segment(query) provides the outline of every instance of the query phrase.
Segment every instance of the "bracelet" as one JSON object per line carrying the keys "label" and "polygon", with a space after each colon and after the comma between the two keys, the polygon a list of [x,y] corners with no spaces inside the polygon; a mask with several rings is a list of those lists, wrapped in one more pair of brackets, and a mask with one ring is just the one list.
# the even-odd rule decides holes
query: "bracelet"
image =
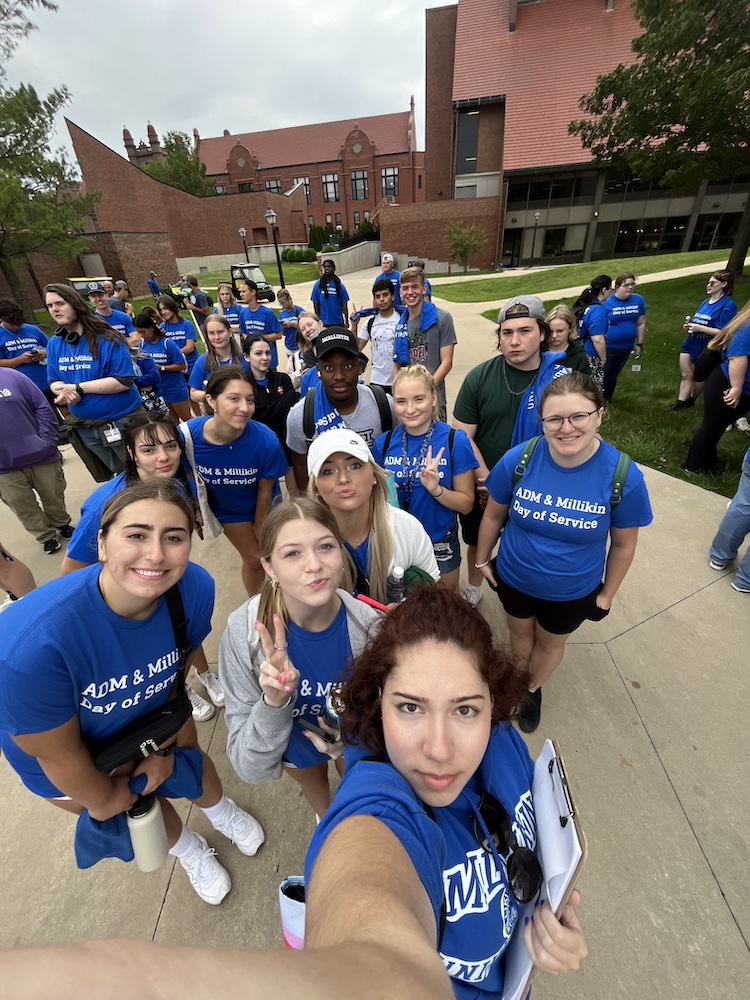
{"label": "bracelet", "polygon": [[441,491],[439,494],[434,495],[434,498],[437,499],[441,497],[445,491],[443,485],[442,487],[442,483],[440,487]]}
{"label": "bracelet", "polygon": [[279,706],[270,706],[267,701],[265,695],[264,691],[261,696],[261,699],[266,706],[275,709],[283,709],[289,707],[293,700],[294,695],[291,693],[285,703]]}
{"label": "bracelet", "polygon": [[491,561],[492,560],[487,560],[487,561],[480,564],[478,564],[474,563],[474,568],[479,569],[483,568],[489,565]]}

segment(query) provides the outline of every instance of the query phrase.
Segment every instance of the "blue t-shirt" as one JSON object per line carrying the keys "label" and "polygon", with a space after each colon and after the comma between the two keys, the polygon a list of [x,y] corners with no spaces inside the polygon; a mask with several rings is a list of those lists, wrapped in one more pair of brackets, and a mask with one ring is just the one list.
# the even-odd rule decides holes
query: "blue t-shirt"
{"label": "blue t-shirt", "polygon": [[502,996],[504,981],[504,953],[516,926],[521,908],[509,890],[504,867],[474,839],[473,824],[481,791],[487,790],[501,802],[511,820],[516,842],[534,851],[536,847],[536,825],[530,788],[534,767],[522,738],[511,728],[502,725],[493,730],[480,768],[451,806],[432,809],[433,820],[404,778],[387,763],[362,760],[362,749],[344,749],[348,767],[332,804],[316,830],[306,857],[305,876],[308,885],[321,847],[336,825],[353,816],[371,816],[386,825],[403,847],[429,897],[438,929],[443,905],[446,918],[440,953],[458,1000]]}
{"label": "blue t-shirt", "polygon": [[[332,624],[322,632],[305,631],[290,620],[287,626],[287,639],[289,660],[301,674],[293,716],[300,716],[314,723],[324,710],[326,697],[332,686],[337,683],[343,670],[351,663],[352,653],[345,608],[342,603]],[[318,752],[313,745],[303,734],[303,730],[295,723],[292,727],[289,743],[284,753],[284,759],[299,768],[309,768],[329,761],[328,755]]]}
{"label": "blue t-shirt", "polygon": [[389,280],[393,288],[394,296],[394,306],[401,305],[400,284],[400,272],[395,270],[388,274],[382,272],[375,278],[373,284],[382,279],[386,279]]}
{"label": "blue t-shirt", "polygon": [[[239,317],[243,306],[237,302],[223,308],[223,315],[232,327],[239,327]],[[214,307],[214,315],[218,315],[219,311],[218,307]]]}
{"label": "blue t-shirt", "polygon": [[[708,298],[703,301],[691,318],[692,323],[714,328],[717,332],[727,325],[735,316],[737,312],[737,305],[731,297],[724,295],[712,304]],[[687,335],[693,338],[707,340],[715,335],[697,332]]]}
{"label": "blue t-shirt", "polygon": [[[197,335],[196,330],[192,322],[188,320],[181,319],[178,323],[167,323],[166,321],[161,324],[166,336],[175,342],[182,353],[188,340],[196,341]],[[191,353],[187,355],[183,355],[188,364],[188,376],[192,371],[198,359],[199,353],[196,346]]]}
{"label": "blue t-shirt", "polygon": [[[0,358],[9,360],[17,357],[28,351],[40,349],[46,349],[48,342],[46,335],[37,327],[31,324],[23,323],[17,332],[10,331],[0,325]],[[27,376],[40,390],[44,391],[48,389],[47,371],[46,362],[32,362],[18,366],[16,370]]]}
{"label": "blue t-shirt", "polygon": [[[214,373],[208,371],[208,364],[209,358],[207,354],[201,354],[192,370],[188,382],[189,387],[198,390],[205,391],[210,375]],[[213,371],[215,371],[222,367],[227,367],[231,365],[238,365],[246,371],[250,371],[249,364],[242,355],[239,362],[230,357],[227,361],[219,361]]]}
{"label": "blue t-shirt", "polygon": [[[176,343],[171,338],[163,337],[153,343],[141,339],[139,346],[140,350],[152,357],[157,366],[181,364],[186,360]],[[166,403],[187,401],[189,397],[183,371],[160,372],[160,392]]]}
{"label": "blue t-shirt", "polygon": [[[36,759],[22,752],[8,736],[41,733],[57,728],[77,715],[83,736],[98,740],[112,735],[127,724],[166,701],[176,674],[179,660],[174,632],[164,596],[153,613],[145,620],[134,621],[120,617],[107,606],[97,586],[101,567],[94,565],[47,584],[30,593],[3,613],[3,642],[0,654],[0,734],[3,752],[26,786],[37,795],[55,797],[61,794],[47,778]],[[214,600],[214,581],[204,569],[190,562],[178,585],[188,621],[188,638],[197,649],[209,633]]]}
{"label": "blue t-shirt", "polygon": [[369,574],[368,570],[369,550],[369,534],[358,547],[354,547],[344,540],[345,546],[352,558],[357,569],[364,579],[367,580]]}
{"label": "blue t-shirt", "polygon": [[297,330],[297,326],[283,326],[283,320],[297,319],[304,310],[300,306],[294,305],[291,311],[284,309],[280,311],[279,318],[284,334],[284,342],[287,352],[291,353],[297,351],[296,336]]}
{"label": "blue t-shirt", "polygon": [[591,340],[591,336],[607,336],[609,325],[609,313],[603,304],[597,301],[587,307],[582,318],[579,330],[579,335],[584,344],[584,348],[587,354],[592,357],[599,357]]}
{"label": "blue t-shirt", "polygon": [[328,296],[326,297],[317,281],[311,293],[311,299],[315,306],[316,311],[324,325],[329,326],[335,325],[340,326],[344,325],[343,304],[349,302],[349,296],[343,283],[340,287],[340,295],[336,289],[336,285],[332,280],[327,283]]}
{"label": "blue t-shirt", "polygon": [[[60,380],[67,384],[76,384],[106,377],[134,377],[135,373],[130,351],[127,345],[121,341],[115,342],[98,338],[98,358],[91,356],[85,335],[74,345],[66,343],[62,336],[54,336],[47,344],[47,376],[50,383]],[[79,402],[68,407],[73,415],[84,419],[113,421],[125,416],[142,405],[142,399],[136,386],[132,385],[123,392],[108,394],[85,394]]]}
{"label": "blue t-shirt", "polygon": [[[242,308],[239,319],[239,325],[242,332],[243,343],[246,336],[275,334],[282,332],[282,327],[275,313],[265,306],[260,306],[255,311],[247,307]],[[278,354],[275,342],[269,342],[271,353],[270,367],[275,369],[278,364]]]}
{"label": "blue t-shirt", "polygon": [[113,309],[109,316],[104,316],[98,313],[94,314],[100,319],[119,332],[125,339],[129,338],[131,334],[135,333],[135,327],[132,321],[125,311],[121,304],[121,308]]}
{"label": "blue t-shirt", "polygon": [[299,390],[301,398],[305,396],[307,392],[316,388],[320,381],[318,374],[317,367],[314,367],[306,370],[302,377]]}
{"label": "blue t-shirt", "polygon": [[[420,521],[434,544],[442,539],[457,523],[457,513],[440,504],[422,485],[416,468],[419,452],[425,435],[409,435],[402,426],[392,432],[387,455],[383,454],[387,433],[378,437],[372,449],[373,460],[378,465],[393,473],[401,507],[404,481],[403,454],[403,442],[406,435],[409,468],[416,471],[408,511]],[[452,451],[449,447],[450,426],[437,421],[431,442],[433,460],[441,448],[445,449],[439,467],[440,485],[451,490],[454,476],[479,467],[467,435],[461,430],[455,430]]]}
{"label": "blue t-shirt", "polygon": [[612,482],[619,455],[616,449],[601,440],[593,456],[580,466],[568,468],[557,465],[551,458],[546,440],[540,439],[525,471],[514,488],[511,480],[524,449],[523,444],[510,449],[499,461],[485,481],[489,494],[498,504],[509,505],[509,520],[502,534],[497,563],[499,573],[506,582],[521,592],[540,599],[569,601],[584,597],[594,591],[603,578],[610,528],[642,527],[651,523],[653,517],[643,475],[634,462],[630,464],[620,503],[610,509]]}
{"label": "blue t-shirt", "polygon": [[[750,356],[750,323],[740,327],[735,333],[726,348],[726,357],[721,365],[722,371],[729,380],[729,363],[728,359],[732,357]],[[746,370],[742,393],[744,395],[750,395],[750,362]]]}
{"label": "blue t-shirt", "polygon": [[274,480],[274,493],[278,493],[277,479],[287,474],[289,466],[277,437],[268,427],[251,419],[240,437],[229,445],[219,446],[206,443],[203,432],[204,425],[212,417],[199,417],[188,421],[194,444],[196,465],[199,473],[206,482],[210,506],[220,523],[241,523],[254,521],[259,484],[261,480]]}
{"label": "blue t-shirt", "polygon": [[616,349],[631,349],[636,341],[637,333],[637,321],[639,317],[646,315],[646,307],[644,299],[640,295],[632,293],[627,300],[622,301],[613,294],[602,304],[608,313],[609,325],[607,336],[607,346]]}

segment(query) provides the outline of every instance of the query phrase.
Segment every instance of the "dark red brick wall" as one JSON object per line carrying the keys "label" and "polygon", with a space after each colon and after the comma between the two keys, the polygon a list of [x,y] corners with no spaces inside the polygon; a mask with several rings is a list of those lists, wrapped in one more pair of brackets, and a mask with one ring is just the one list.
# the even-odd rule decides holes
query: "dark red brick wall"
{"label": "dark red brick wall", "polygon": [[484,247],[470,262],[470,266],[482,269],[489,269],[495,266],[498,240],[498,198],[492,198],[451,200],[443,202],[429,202],[423,205],[407,206],[391,206],[381,211],[379,218],[381,226],[381,245],[394,252],[409,254],[418,254],[423,257],[443,261],[449,261],[448,245],[444,236],[445,227],[452,222],[459,221],[466,225],[477,225],[487,233],[487,241]]}
{"label": "dark red brick wall", "polygon": [[[78,277],[84,275],[78,259],[72,262],[62,262],[46,254],[37,253],[30,255],[30,263],[37,280],[42,289],[48,283],[66,283],[69,277]],[[19,261],[16,266],[16,272],[19,278],[21,285],[33,307],[38,309],[43,307],[43,303],[31,274],[26,264]],[[0,272],[0,297],[14,299],[4,277]]]}
{"label": "dark red brick wall", "polygon": [[426,171],[425,194],[426,202],[452,198],[452,100],[454,53],[456,36],[457,6],[430,9],[426,10],[426,113],[425,158]]}

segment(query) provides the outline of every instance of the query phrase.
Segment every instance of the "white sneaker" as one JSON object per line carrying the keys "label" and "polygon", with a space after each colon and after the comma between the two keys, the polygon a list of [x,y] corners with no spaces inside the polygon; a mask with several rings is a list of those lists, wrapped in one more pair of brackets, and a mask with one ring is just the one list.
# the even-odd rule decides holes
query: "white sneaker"
{"label": "white sneaker", "polygon": [[750,432],[750,424],[746,417],[740,417],[735,423],[735,428],[743,432],[748,433]]}
{"label": "white sneaker", "polygon": [[204,687],[213,705],[219,708],[223,707],[225,702],[224,691],[218,676],[209,669],[204,674],[197,674],[197,678]]}
{"label": "white sneaker", "polygon": [[215,850],[209,847],[206,840],[202,836],[195,834],[202,846],[186,861],[180,861],[187,874],[191,884],[200,898],[211,905],[219,905],[231,889],[232,885],[231,879],[228,873],[218,861]]}
{"label": "white sneaker", "polygon": [[187,684],[185,686],[188,697],[192,707],[192,717],[197,722],[201,722],[206,721],[212,718],[216,711],[213,705],[198,694]]}
{"label": "white sneaker", "polygon": [[227,817],[221,826],[216,826],[217,830],[233,842],[243,854],[250,857],[255,855],[265,839],[264,832],[261,826],[249,813],[237,806],[231,798],[227,797],[230,809]]}
{"label": "white sneaker", "polygon": [[467,584],[462,593],[463,598],[470,604],[476,607],[481,599],[482,597],[482,590],[481,585],[477,586]]}

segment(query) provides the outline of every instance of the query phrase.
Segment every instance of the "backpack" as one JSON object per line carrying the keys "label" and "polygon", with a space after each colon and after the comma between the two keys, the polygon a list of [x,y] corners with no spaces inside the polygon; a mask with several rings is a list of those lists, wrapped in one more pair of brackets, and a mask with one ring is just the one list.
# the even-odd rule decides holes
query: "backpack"
{"label": "backpack", "polygon": [[[378,409],[381,426],[381,432],[387,430],[392,433],[393,417],[388,401],[388,396],[384,389],[376,384],[369,387],[373,393]],[[315,392],[311,391],[304,396],[303,417],[303,431],[308,449],[314,438],[315,434],[314,408]]]}
{"label": "backpack", "polygon": [[[618,451],[618,460],[612,481],[610,501],[610,511],[622,500],[622,492],[631,462],[630,456]],[[521,456],[513,474],[512,482],[513,488],[519,482],[525,472],[531,457],[541,437],[537,436],[528,441],[525,445]]]}

